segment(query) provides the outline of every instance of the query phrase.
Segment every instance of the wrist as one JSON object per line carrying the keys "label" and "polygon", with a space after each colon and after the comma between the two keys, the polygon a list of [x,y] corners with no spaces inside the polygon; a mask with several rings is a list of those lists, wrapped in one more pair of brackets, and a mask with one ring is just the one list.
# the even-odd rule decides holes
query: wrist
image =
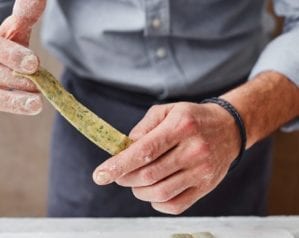
{"label": "wrist", "polygon": [[250,148],[256,141],[258,141],[259,136],[257,132],[253,126],[254,126],[254,119],[250,113],[245,109],[241,101],[234,95],[227,94],[220,97],[221,98],[229,102],[230,103],[237,109],[241,116],[244,122],[244,127],[246,131],[247,139],[246,145],[246,149]]}
{"label": "wrist", "polygon": [[[223,99],[215,97],[212,98],[208,99],[207,99],[202,102],[203,103],[210,103],[218,105],[219,107],[223,109],[222,112],[227,112],[220,118],[223,118],[223,122],[222,124],[226,126],[226,129],[229,134],[233,135],[233,138],[238,138],[238,143],[235,143],[235,145],[239,145],[238,148],[239,148],[237,156],[232,157],[237,159],[233,165],[233,168],[239,162],[242,157],[245,150],[247,137],[246,136],[246,131],[244,125],[244,123],[240,115],[236,109],[230,103]],[[237,142],[237,139],[232,140],[236,142]]]}

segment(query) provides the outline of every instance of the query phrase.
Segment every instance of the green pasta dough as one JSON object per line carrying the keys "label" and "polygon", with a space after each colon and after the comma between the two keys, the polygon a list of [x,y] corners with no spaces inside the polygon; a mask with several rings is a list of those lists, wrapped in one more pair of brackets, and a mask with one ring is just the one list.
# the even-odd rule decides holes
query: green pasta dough
{"label": "green pasta dough", "polygon": [[79,131],[86,137],[95,144],[112,155],[114,155],[127,148],[132,142],[128,137],[120,132],[88,109],[75,99],[73,95],[66,91],[57,79],[45,69],[40,69],[37,73],[30,75],[15,73],[16,76],[21,76],[30,79],[60,114],[68,121]]}

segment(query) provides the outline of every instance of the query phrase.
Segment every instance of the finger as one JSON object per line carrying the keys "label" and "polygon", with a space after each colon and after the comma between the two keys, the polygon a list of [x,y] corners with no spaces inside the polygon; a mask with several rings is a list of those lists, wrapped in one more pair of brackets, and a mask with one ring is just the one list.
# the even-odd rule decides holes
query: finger
{"label": "finger", "polygon": [[201,144],[193,140],[186,140],[173,149],[169,151],[158,159],[148,165],[130,173],[123,176],[116,180],[117,184],[126,187],[139,187],[148,186],[154,184],[180,170],[192,167],[196,162],[195,158],[202,154],[202,149],[203,151]]}
{"label": "finger", "polygon": [[39,66],[39,61],[37,56],[35,56],[33,52],[29,49],[9,40],[0,37],[0,63],[12,69],[13,70],[20,72],[20,73],[31,74],[37,71]]}
{"label": "finger", "polygon": [[36,92],[38,91],[34,83],[27,79],[22,77],[18,77],[14,76],[12,71],[8,68],[2,65],[0,65],[0,88],[5,89],[11,89],[23,91],[32,92]]}
{"label": "finger", "polygon": [[159,203],[155,202],[151,203],[152,207],[159,212],[174,215],[179,215],[190,207],[197,201],[205,195],[202,191],[200,187],[193,187],[188,189],[182,193],[178,196],[166,202]]}
{"label": "finger", "polygon": [[200,165],[195,167],[191,170],[185,170],[190,171],[190,175],[194,182],[194,186],[188,189],[179,195],[170,200],[163,202],[153,202],[152,207],[156,210],[164,213],[176,215],[181,213],[190,207],[198,200],[205,196],[209,193],[216,188],[226,175],[227,170],[220,167],[216,169],[212,167],[206,163],[200,163]]}
{"label": "finger", "polygon": [[187,170],[183,171],[181,171],[173,175],[158,183],[151,186],[134,188],[132,189],[134,196],[140,200],[150,202],[164,202],[168,201],[177,196],[183,192],[187,189],[195,185],[195,182],[191,172]]}
{"label": "finger", "polygon": [[125,175],[117,180],[116,181],[117,184],[126,187],[139,187],[148,186],[152,185],[176,172],[182,168],[181,161],[177,154],[180,154],[180,150],[178,147],[168,152],[164,155],[152,163],[148,165],[130,173]]}
{"label": "finger", "polygon": [[177,145],[180,140],[180,133],[176,133],[178,132],[172,128],[172,123],[164,120],[160,125],[140,139],[134,143],[127,149],[121,152],[117,155],[109,159],[104,162],[97,168],[93,174],[93,178],[95,182],[99,185],[103,185],[108,184],[129,173],[154,161],[160,156],[172,148]]}
{"label": "finger", "polygon": [[164,120],[168,113],[173,107],[173,104],[166,104],[164,105],[155,105],[150,108],[143,118],[131,131],[129,135],[130,138],[134,140],[138,140],[139,139],[157,126]]}
{"label": "finger", "polygon": [[1,89],[0,90],[0,111],[12,113],[16,114],[31,115],[35,115],[41,112],[42,108],[42,100],[40,94],[34,93],[25,92],[17,91],[9,91]]}
{"label": "finger", "polygon": [[[195,178],[194,182],[199,185],[188,188],[187,190],[172,199],[165,202],[152,202],[152,207],[156,210],[164,213],[176,215],[180,214],[193,205],[197,201],[205,196],[217,187],[217,186],[223,178],[225,176],[218,177],[218,179],[213,182],[213,175],[209,174],[204,175],[200,178],[198,178],[199,171],[204,171],[204,169],[198,169],[196,168],[190,173],[193,178]],[[201,179],[201,182],[195,181]]]}

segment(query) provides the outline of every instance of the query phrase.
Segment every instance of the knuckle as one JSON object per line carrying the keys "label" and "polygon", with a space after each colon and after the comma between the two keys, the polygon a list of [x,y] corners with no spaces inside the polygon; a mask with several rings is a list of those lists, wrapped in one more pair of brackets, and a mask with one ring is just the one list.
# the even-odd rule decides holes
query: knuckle
{"label": "knuckle", "polygon": [[188,158],[197,158],[193,161],[196,162],[205,162],[205,161],[210,159],[212,154],[212,152],[210,144],[202,141],[202,138],[196,139],[198,138],[192,138],[192,139],[188,145]]}
{"label": "knuckle", "polygon": [[201,155],[206,158],[210,157],[212,153],[211,147],[210,147],[209,143],[206,143],[204,142],[200,144],[199,148],[198,148]]}
{"label": "knuckle", "polygon": [[142,137],[140,136],[143,132],[143,130],[139,127],[141,126],[135,126],[131,131],[129,135],[131,137],[135,138],[136,136],[136,140],[138,137]]}
{"label": "knuckle", "polygon": [[192,135],[198,133],[199,129],[198,127],[198,123],[194,116],[189,112],[185,112],[181,120],[179,130],[190,135],[190,134]]}
{"label": "knuckle", "polygon": [[152,183],[156,182],[154,171],[150,169],[145,169],[140,172],[140,177],[144,184],[149,185],[154,184]]}
{"label": "knuckle", "polygon": [[194,140],[191,142],[193,143],[189,143],[189,149],[188,147],[189,156],[192,157],[196,158],[200,156],[201,152],[201,144],[203,143],[199,142],[198,142]]}
{"label": "knuckle", "polygon": [[155,144],[153,143],[147,143],[142,145],[139,151],[140,151],[140,157],[142,161],[143,159],[143,162],[147,163],[152,161],[155,153],[157,149]]}
{"label": "knuckle", "polygon": [[187,102],[178,102],[176,105],[177,108],[181,110],[185,110],[190,107],[189,103]]}
{"label": "knuckle", "polygon": [[158,188],[155,193],[155,195],[157,202],[165,202],[169,200],[170,196],[170,194],[168,190],[164,188]]}
{"label": "knuckle", "polygon": [[150,107],[148,111],[150,113],[156,112],[158,109],[159,111],[160,105],[154,105]]}

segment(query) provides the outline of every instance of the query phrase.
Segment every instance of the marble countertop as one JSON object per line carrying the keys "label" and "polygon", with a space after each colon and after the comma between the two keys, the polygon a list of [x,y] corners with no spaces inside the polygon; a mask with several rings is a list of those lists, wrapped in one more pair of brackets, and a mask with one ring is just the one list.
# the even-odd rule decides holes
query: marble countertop
{"label": "marble countertop", "polygon": [[219,237],[276,237],[299,237],[299,216],[279,216],[275,217],[267,217],[263,218],[257,217],[226,217],[208,218],[204,217],[184,218],[114,218],[110,219],[96,218],[72,218],[68,219],[26,218],[0,218],[0,238],[30,238],[34,237],[43,238],[83,238],[87,237],[90,238],[99,237],[103,238],[126,237],[153,238],[168,237],[174,233],[188,233],[206,231],[210,231],[216,234],[220,233],[225,235]]}

